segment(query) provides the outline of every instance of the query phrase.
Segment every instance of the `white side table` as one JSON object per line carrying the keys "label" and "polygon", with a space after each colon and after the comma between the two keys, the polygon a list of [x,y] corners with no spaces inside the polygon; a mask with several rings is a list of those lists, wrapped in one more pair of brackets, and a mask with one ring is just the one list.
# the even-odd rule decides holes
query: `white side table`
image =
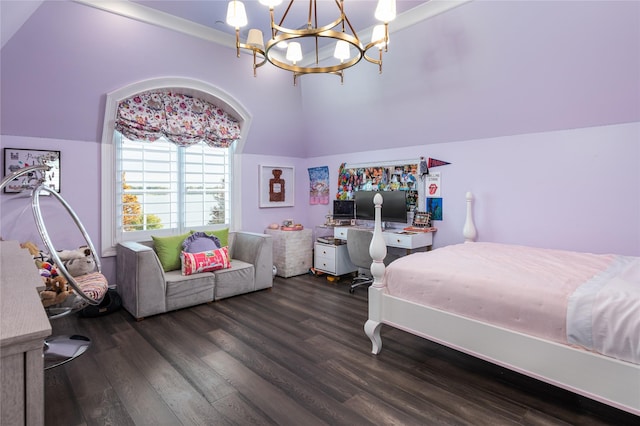
{"label": "white side table", "polygon": [[312,229],[304,229],[296,231],[285,231],[278,229],[266,229],[265,233],[272,236],[273,240],[273,261],[277,269],[277,275],[286,278],[307,273],[312,266],[313,257],[312,256]]}

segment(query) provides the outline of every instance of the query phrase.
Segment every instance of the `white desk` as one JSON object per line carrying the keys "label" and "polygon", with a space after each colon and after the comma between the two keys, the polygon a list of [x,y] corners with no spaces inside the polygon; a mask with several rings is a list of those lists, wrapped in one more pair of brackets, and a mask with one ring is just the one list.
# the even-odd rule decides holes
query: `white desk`
{"label": "white desk", "polygon": [[[397,248],[406,249],[408,253],[412,250],[431,246],[433,243],[433,232],[411,232],[400,230],[387,230],[382,232],[383,237],[387,246]],[[352,227],[336,227],[334,230],[334,237],[339,239],[346,240],[348,231]],[[364,228],[368,229],[373,233],[373,228]]]}
{"label": "white desk", "polygon": [[[350,260],[348,253],[346,244],[338,245],[328,244],[316,242],[314,254],[314,268],[320,271],[337,276],[353,272],[358,269]],[[401,230],[388,230],[383,232],[383,236],[387,246],[400,249],[405,249],[407,255],[413,250],[428,248],[433,244],[433,232],[409,232]],[[347,240],[348,231],[355,227],[334,227],[333,232],[334,238],[342,240]],[[362,228],[370,230],[373,233],[373,228]]]}

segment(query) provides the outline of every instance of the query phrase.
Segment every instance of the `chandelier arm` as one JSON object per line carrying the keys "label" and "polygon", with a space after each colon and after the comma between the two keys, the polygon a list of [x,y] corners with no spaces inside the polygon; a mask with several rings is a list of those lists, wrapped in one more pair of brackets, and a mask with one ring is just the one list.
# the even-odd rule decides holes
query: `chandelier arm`
{"label": "chandelier arm", "polygon": [[[317,36],[315,36],[315,62],[317,66],[319,63],[319,40]],[[314,7],[314,11],[315,27],[316,29],[318,27],[317,8],[317,4],[316,0],[313,0]]]}
{"label": "chandelier arm", "polygon": [[237,58],[240,58],[240,48],[243,47],[240,42],[239,33],[239,28],[237,28],[235,29],[236,37],[236,44],[237,54]]}
{"label": "chandelier arm", "polygon": [[[344,80],[343,81],[344,71],[342,70],[338,71],[325,72],[327,73],[325,74],[330,74],[335,75],[340,77],[341,83],[342,85]],[[292,75],[293,73],[294,86],[297,86],[297,78],[303,75],[307,74],[308,73],[300,72],[293,72]]]}
{"label": "chandelier arm", "polygon": [[272,11],[271,18],[271,23],[272,27],[273,37],[274,39],[277,35],[277,32],[282,30],[280,29],[287,29],[282,26],[286,17],[288,14],[295,0],[290,0],[290,1],[278,25],[275,24],[275,21],[273,16],[273,12]]}
{"label": "chandelier arm", "polygon": [[[344,8],[342,8],[343,24],[343,32],[344,30],[344,23],[346,22],[347,25],[350,30],[354,36],[354,37],[359,38],[356,31],[353,26],[352,26],[348,17],[344,12]],[[338,2],[338,0],[334,0],[337,2]],[[342,0],[340,1],[342,4]]]}
{"label": "chandelier arm", "polygon": [[341,19],[339,18],[334,21],[328,24],[318,28],[304,29],[290,29],[274,23],[273,26],[278,32],[285,34],[290,34],[300,36],[314,36],[321,32],[327,31],[332,29],[341,23]]}
{"label": "chandelier arm", "polygon": [[[274,27],[274,8],[272,7],[270,7],[270,14],[271,28],[272,38],[275,38],[276,34]],[[288,9],[287,10],[288,12]]]}
{"label": "chandelier arm", "polygon": [[342,32],[345,32],[345,24],[344,20],[345,18],[344,9],[344,5],[343,0],[335,0],[337,6],[340,12],[341,19],[342,21],[341,25],[342,29]]}
{"label": "chandelier arm", "polygon": [[371,63],[378,65],[379,69],[379,74],[382,74],[382,62],[383,64],[382,57],[382,49],[379,49],[379,59],[375,59],[370,57],[365,53],[363,56],[365,60]]}

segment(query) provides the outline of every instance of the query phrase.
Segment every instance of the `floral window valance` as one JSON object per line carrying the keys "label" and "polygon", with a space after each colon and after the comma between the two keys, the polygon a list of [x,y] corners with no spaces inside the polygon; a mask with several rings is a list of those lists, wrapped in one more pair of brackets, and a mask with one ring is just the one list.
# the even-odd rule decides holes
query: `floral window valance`
{"label": "floral window valance", "polygon": [[211,147],[229,147],[232,143],[240,138],[240,127],[237,121],[222,109],[206,101],[191,96],[170,91],[156,91],[136,95],[119,102],[115,125],[115,129],[131,140],[154,141],[162,137],[180,146],[189,146],[202,141]]}

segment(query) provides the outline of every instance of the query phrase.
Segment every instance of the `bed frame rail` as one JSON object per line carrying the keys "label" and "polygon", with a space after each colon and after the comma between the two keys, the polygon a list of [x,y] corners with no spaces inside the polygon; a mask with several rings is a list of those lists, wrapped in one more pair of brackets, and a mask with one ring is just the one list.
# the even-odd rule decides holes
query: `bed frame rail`
{"label": "bed frame rail", "polygon": [[[375,222],[374,235],[370,248],[370,253],[373,260],[371,270],[375,282],[369,287],[369,317],[364,326],[365,332],[372,342],[372,354],[379,354],[382,348],[380,331],[383,323],[501,366],[640,416],[640,365],[629,363],[595,353],[548,341],[447,312],[403,300],[387,294],[384,278],[386,247],[382,234],[380,211],[384,196],[378,194],[374,197],[375,211]],[[469,191],[466,195],[467,213],[463,233],[466,242],[476,241],[477,233],[472,214],[473,196]]]}

